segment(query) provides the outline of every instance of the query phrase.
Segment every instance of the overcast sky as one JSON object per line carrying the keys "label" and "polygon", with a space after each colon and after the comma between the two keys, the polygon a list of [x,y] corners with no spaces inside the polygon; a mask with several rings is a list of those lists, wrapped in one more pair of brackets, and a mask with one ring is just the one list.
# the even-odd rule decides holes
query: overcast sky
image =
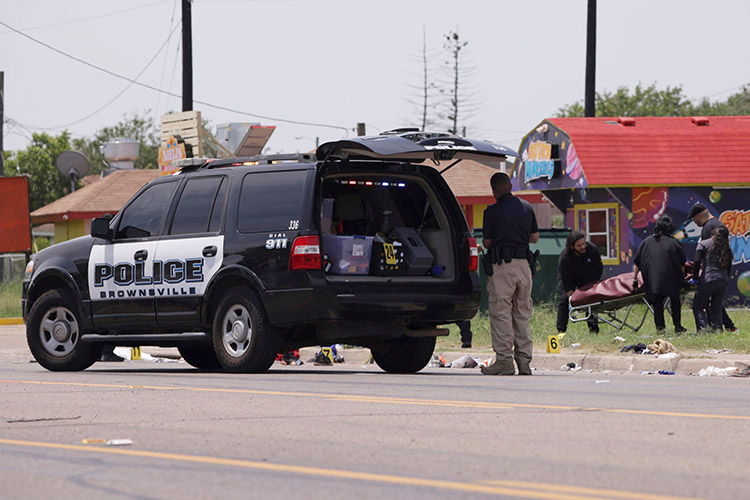
{"label": "overcast sky", "polygon": [[[357,122],[366,122],[368,134],[418,123],[419,116],[409,103],[422,81],[420,57],[424,30],[433,67],[438,69],[445,59],[442,36],[453,29],[468,43],[464,58],[476,69],[470,81],[478,108],[464,123],[468,136],[493,140],[517,149],[523,135],[562,106],[583,99],[587,0],[453,0],[194,0],[193,9],[194,100],[243,112],[224,111],[198,102],[194,107],[213,125],[230,122],[253,122],[278,126],[268,145],[271,153],[312,150],[316,136],[322,142],[352,135]],[[150,112],[156,119],[166,111],[181,111],[181,100],[126,81],[60,54],[51,47],[106,71],[181,95],[180,0],[0,0],[0,21],[49,46],[42,45],[0,25],[0,70],[5,72],[5,101],[4,150],[25,149],[34,130],[58,133],[66,127],[74,136],[91,136],[97,130],[117,123],[126,114]],[[657,82],[658,87],[682,85],[688,98],[722,100],[750,82],[750,52],[747,39],[750,1],[598,0],[597,92]],[[290,124],[280,119],[329,125],[330,127]]]}

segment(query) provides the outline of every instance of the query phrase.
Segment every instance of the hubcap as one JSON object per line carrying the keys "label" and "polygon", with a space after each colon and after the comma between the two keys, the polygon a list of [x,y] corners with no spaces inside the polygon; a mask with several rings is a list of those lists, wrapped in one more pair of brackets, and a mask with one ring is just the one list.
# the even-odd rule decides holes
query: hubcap
{"label": "hubcap", "polygon": [[239,342],[243,342],[247,339],[248,333],[247,325],[241,320],[234,321],[232,328],[232,335],[235,340]]}
{"label": "hubcap", "polygon": [[252,338],[252,321],[249,312],[243,305],[237,304],[229,309],[225,314],[222,323],[223,326],[222,339],[225,350],[231,357],[241,357],[246,353],[250,346]]}
{"label": "hubcap", "polygon": [[39,333],[42,344],[45,350],[50,354],[57,357],[63,357],[68,355],[72,352],[79,340],[80,336],[79,324],[74,314],[67,307],[59,306],[48,309],[41,322],[39,329]]}
{"label": "hubcap", "polygon": [[57,342],[64,343],[69,339],[70,335],[70,327],[66,321],[56,321],[53,327],[52,335]]}

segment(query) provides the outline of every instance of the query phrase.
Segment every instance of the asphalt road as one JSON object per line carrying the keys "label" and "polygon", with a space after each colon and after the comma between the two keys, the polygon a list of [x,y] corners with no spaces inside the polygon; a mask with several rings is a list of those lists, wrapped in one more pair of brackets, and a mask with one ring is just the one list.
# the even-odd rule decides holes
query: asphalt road
{"label": "asphalt road", "polygon": [[[562,500],[577,498],[634,499],[698,498],[747,499],[750,425],[749,380],[669,376],[542,371],[531,377],[487,377],[475,370],[427,369],[416,375],[388,375],[373,365],[275,367],[264,375],[247,375],[201,372],[181,363],[98,363],[82,373],[46,372],[21,350],[0,350],[0,498],[150,499],[155,498],[462,498],[499,497]],[[132,439],[132,445],[109,446],[99,441]]]}

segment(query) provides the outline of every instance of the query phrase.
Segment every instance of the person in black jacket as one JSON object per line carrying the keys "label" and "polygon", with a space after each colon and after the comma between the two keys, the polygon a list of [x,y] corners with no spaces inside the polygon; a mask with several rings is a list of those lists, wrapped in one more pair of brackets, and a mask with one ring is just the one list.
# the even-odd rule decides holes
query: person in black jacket
{"label": "person in black jacket", "polygon": [[[701,232],[700,241],[711,239],[713,229],[723,225],[720,220],[712,215],[704,204],[697,202],[691,209],[688,216],[691,219],[701,228]],[[722,323],[725,329],[731,332],[738,332],[737,328],[729,316],[725,308],[722,303],[721,311],[722,317]],[[709,301],[706,307],[706,312],[710,317],[711,302]]]}
{"label": "person in black jacket", "polygon": [[[559,256],[557,277],[558,283],[558,296],[557,327],[558,333],[565,333],[567,329],[569,310],[569,298],[577,288],[600,280],[602,275],[603,267],[599,250],[593,243],[586,241],[584,233],[574,230],[567,238],[565,248]],[[590,332],[599,333],[598,320],[592,315],[587,321]]]}
{"label": "person in black jacket", "polygon": [[[711,238],[700,241],[696,250],[692,279],[690,284],[699,284],[693,300],[693,310],[698,331],[709,329],[722,330],[722,305],[729,282],[733,256],[728,240],[729,234],[726,226],[720,225],[711,230]],[[706,307],[710,302],[710,316],[706,318]],[[702,276],[699,272],[703,268]]]}
{"label": "person in black jacket", "polygon": [[672,235],[675,229],[670,216],[663,215],[657,220],[654,230],[654,234],[643,240],[639,246],[634,257],[633,276],[633,289],[638,288],[637,279],[639,272],[643,272],[643,280],[647,299],[653,308],[655,326],[658,331],[665,330],[664,309],[665,297],[670,299],[671,311],[675,332],[679,333],[687,331],[681,324],[681,314],[680,291],[685,285],[685,281],[683,269],[686,259],[684,248]]}

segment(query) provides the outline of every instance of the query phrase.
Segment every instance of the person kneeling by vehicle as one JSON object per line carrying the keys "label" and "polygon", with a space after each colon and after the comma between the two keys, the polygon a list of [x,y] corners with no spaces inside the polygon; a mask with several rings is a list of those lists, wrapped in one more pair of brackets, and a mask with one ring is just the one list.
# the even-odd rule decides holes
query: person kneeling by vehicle
{"label": "person kneeling by vehicle", "polygon": [[[600,280],[602,275],[603,267],[599,250],[593,243],[586,241],[584,233],[578,231],[574,231],[567,237],[565,249],[561,252],[558,263],[558,271],[557,275],[558,287],[557,332],[561,334],[566,332],[568,323],[569,305],[569,298],[577,288]],[[590,333],[599,333],[598,320],[592,315],[587,321]]]}

